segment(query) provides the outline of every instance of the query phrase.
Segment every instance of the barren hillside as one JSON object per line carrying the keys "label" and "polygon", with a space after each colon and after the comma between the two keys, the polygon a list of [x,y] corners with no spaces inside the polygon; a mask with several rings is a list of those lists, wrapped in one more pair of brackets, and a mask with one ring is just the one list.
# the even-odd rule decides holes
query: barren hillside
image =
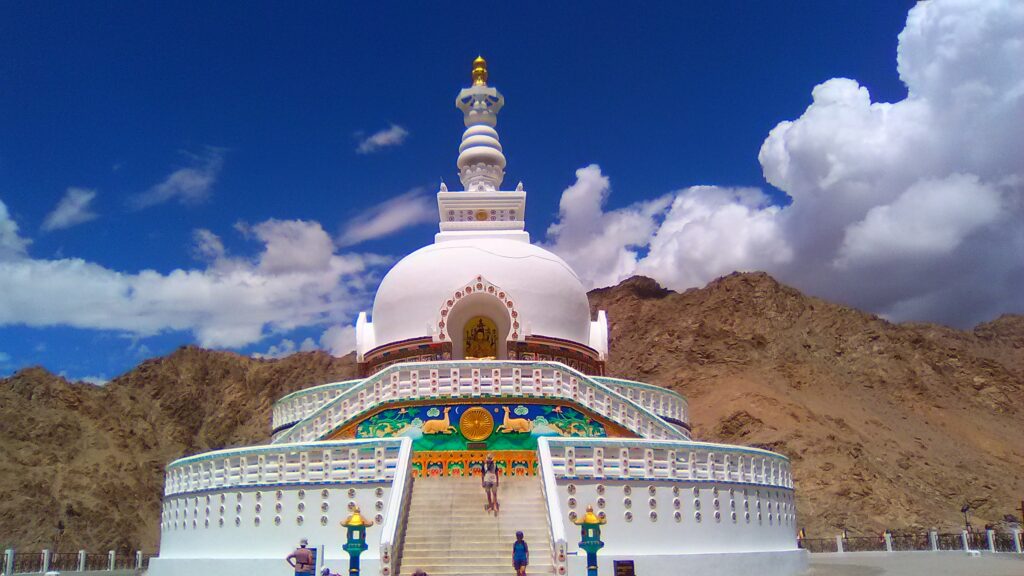
{"label": "barren hillside", "polygon": [[[975,525],[998,521],[1016,507],[1024,491],[1024,317],[1009,315],[966,332],[928,324],[894,325],[876,317],[803,295],[763,274],[735,274],[679,295],[641,277],[590,294],[593,308],[609,311],[612,343],[609,373],[671,387],[688,396],[697,439],[768,447],[788,455],[794,463],[800,522],[813,535],[830,535],[845,526],[853,532],[920,527],[954,528],[961,523],[959,508],[967,499],[977,503]],[[354,376],[352,357],[333,358],[323,353],[300,353],[275,362],[189,347],[146,362],[102,388],[68,382],[40,368],[27,369],[0,381],[0,547],[37,548],[54,545],[58,520],[66,524],[60,549],[156,548],[163,465],[181,455],[268,440],[271,402],[293,390]]]}
{"label": "barren hillside", "polygon": [[1006,316],[966,332],[928,324],[894,324],[862,312],[806,296],[762,273],[729,275],[704,287],[679,294],[661,289],[652,279],[633,278],[616,287],[591,292],[592,308],[607,309],[611,325],[610,373],[671,387],[689,397],[696,439],[762,446],[790,456],[794,466],[800,522],[813,535],[832,535],[845,526],[852,534],[894,528],[962,527],[961,505],[970,500],[976,507],[974,525],[1000,521],[1020,504],[1024,488],[1024,316]]}

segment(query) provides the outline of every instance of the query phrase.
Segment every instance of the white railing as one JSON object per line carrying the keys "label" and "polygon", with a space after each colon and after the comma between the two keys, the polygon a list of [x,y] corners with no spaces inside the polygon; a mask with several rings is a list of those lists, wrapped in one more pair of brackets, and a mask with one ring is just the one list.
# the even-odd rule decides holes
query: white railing
{"label": "white railing", "polygon": [[548,463],[555,478],[584,478],[630,480],[669,480],[712,481],[761,485],[770,487],[792,489],[793,485],[789,460],[778,454],[760,449],[694,442],[591,438],[539,438],[540,451],[549,451],[550,463],[541,462],[542,470]]}
{"label": "white railing", "polygon": [[392,487],[391,497],[381,530],[380,551],[380,576],[392,576],[397,573],[397,563],[396,553],[400,551],[404,541],[404,522],[412,490],[412,478],[411,455],[412,440],[408,438],[402,438],[402,443],[397,460]]}
{"label": "white railing", "polygon": [[541,477],[543,494],[547,511],[550,540],[552,544],[552,561],[556,576],[566,575],[567,565],[566,555],[567,551],[566,534],[559,503],[559,496],[549,444],[545,442],[539,442],[538,450],[539,464],[539,472]]}
{"label": "white railing", "polygon": [[307,417],[324,405],[340,395],[345,390],[363,381],[361,380],[349,380],[316,386],[291,393],[283,397],[274,403],[272,410],[272,430],[276,431],[285,426],[293,424]]}
{"label": "white railing", "polygon": [[276,438],[275,443],[316,441],[327,436],[356,417],[388,402],[433,399],[454,399],[508,397],[563,399],[578,403],[644,438],[659,439],[688,440],[688,435],[648,409],[616,392],[609,387],[563,364],[552,362],[501,361],[497,362],[450,361],[425,363],[404,363],[389,367],[346,390],[339,396]]}
{"label": "white railing", "polygon": [[387,481],[393,479],[399,463],[403,441],[408,439],[385,439],[336,441],[309,444],[283,444],[237,449],[220,450],[178,460],[168,465],[165,477],[165,497],[209,490],[290,484],[339,484],[372,481]]}
{"label": "white railing", "polygon": [[[671,390],[649,384],[617,378],[591,376],[592,379],[607,386],[616,392],[660,416],[674,419],[689,424],[688,403],[685,397]],[[288,394],[277,401],[272,408],[272,430],[276,431],[296,423],[306,418],[353,386],[360,384],[363,380],[350,380],[316,386]]]}
{"label": "white railing", "polygon": [[688,403],[685,397],[678,393],[671,390],[650,384],[605,376],[595,377],[593,379],[609,387],[620,394],[636,402],[660,416],[674,419],[689,424]]}

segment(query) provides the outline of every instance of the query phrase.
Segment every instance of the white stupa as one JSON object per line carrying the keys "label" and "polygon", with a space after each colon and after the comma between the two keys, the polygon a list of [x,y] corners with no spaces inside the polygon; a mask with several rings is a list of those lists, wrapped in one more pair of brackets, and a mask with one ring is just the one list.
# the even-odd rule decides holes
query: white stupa
{"label": "white stupa", "polygon": [[[513,533],[524,530],[531,549],[530,574],[584,575],[588,566],[576,522],[600,521],[602,548],[595,557],[600,574],[632,568],[639,574],[799,574],[807,565],[806,553],[797,547],[795,506],[788,459],[761,449],[692,442],[686,399],[669,389],[607,376],[608,328],[604,312],[592,317],[584,287],[573,270],[558,256],[531,243],[524,227],[526,194],[521,183],[513,190],[501,190],[506,162],[495,126],[505,99],[487,83],[486,61],[475,59],[472,86],[461,91],[456,101],[466,123],[457,162],[464,191],[438,191],[439,229],[433,243],[401,259],[381,281],[370,316],[361,313],[356,324],[360,379],[306,388],[280,399],[273,407],[272,443],[201,454],[172,462],[167,468],[159,557],[150,561],[153,576],[291,574],[283,559],[303,537],[318,551],[317,565],[339,573],[348,566],[343,522],[356,511],[374,525],[365,528],[368,549],[359,557],[362,573],[394,576],[422,568],[432,575],[510,574]],[[479,473],[488,453],[502,471],[500,513],[485,513]]]}

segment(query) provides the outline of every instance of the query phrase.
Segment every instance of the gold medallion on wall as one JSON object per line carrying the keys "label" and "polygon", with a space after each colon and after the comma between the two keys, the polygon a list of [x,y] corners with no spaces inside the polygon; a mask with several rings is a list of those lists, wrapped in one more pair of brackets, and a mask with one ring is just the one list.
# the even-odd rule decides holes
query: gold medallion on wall
{"label": "gold medallion on wall", "polygon": [[468,408],[459,418],[460,430],[464,437],[471,442],[477,442],[485,440],[492,434],[494,427],[494,418],[487,409],[479,406]]}

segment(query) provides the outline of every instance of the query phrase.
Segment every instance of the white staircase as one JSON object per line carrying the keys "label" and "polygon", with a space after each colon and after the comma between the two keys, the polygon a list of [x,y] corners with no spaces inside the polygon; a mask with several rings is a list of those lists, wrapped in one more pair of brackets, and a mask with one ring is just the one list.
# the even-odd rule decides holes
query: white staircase
{"label": "white staircase", "polygon": [[420,568],[432,576],[508,576],[514,574],[511,553],[516,530],[523,532],[530,551],[530,564],[526,570],[529,575],[549,575],[553,573],[547,514],[539,476],[501,477],[499,491],[500,512],[497,517],[485,511],[486,498],[479,477],[461,478],[457,477],[417,478],[413,488],[401,560],[401,575],[409,575]]}

